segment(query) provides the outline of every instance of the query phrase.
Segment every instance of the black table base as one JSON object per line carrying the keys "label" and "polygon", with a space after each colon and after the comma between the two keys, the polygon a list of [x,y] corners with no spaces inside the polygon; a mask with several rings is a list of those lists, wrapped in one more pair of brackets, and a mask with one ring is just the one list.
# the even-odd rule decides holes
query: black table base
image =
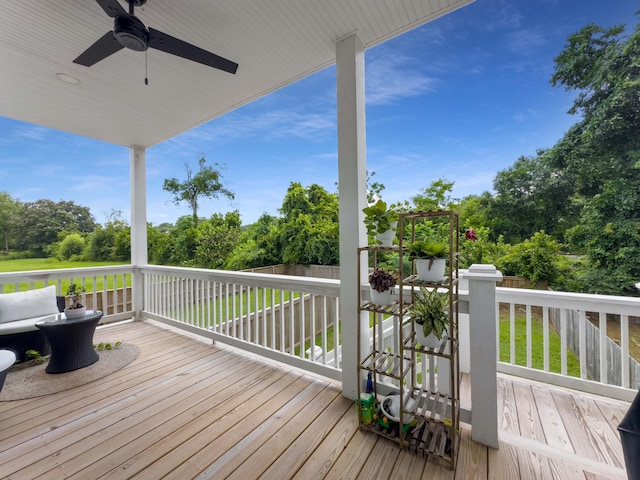
{"label": "black table base", "polygon": [[79,369],[91,365],[100,359],[93,346],[93,336],[97,325],[102,316],[102,311],[89,311],[83,317],[72,319],[64,319],[53,321],[46,321],[35,324],[45,335],[51,348],[51,355],[49,363],[46,368],[46,373],[63,373]]}

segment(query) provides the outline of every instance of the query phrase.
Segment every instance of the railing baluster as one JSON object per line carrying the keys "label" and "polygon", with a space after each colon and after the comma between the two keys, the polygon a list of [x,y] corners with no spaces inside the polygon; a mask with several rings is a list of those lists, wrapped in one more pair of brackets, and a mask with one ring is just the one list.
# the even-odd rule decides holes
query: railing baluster
{"label": "railing baluster", "polygon": [[277,348],[276,335],[276,319],[275,315],[276,311],[275,303],[275,291],[272,287],[270,290],[270,321],[271,319],[270,327],[271,337],[270,348],[275,349]]}
{"label": "railing baluster", "polygon": [[567,310],[563,308],[561,311],[561,339],[561,371],[562,375],[567,375]]}
{"label": "railing baluster", "polygon": [[515,365],[516,359],[516,354],[515,350],[516,346],[515,339],[516,334],[515,329],[515,303],[510,303],[509,311],[510,319],[510,363]]}
{"label": "railing baluster", "polygon": [[342,355],[341,353],[342,345],[339,341],[340,324],[343,322],[339,315],[340,309],[340,303],[339,296],[335,296],[337,297],[333,297],[335,305],[335,314],[336,324],[334,327],[334,336],[335,368],[339,369],[342,365]]}
{"label": "railing baluster", "polygon": [[526,308],[526,357],[527,367],[530,368],[532,367],[532,340],[531,309],[531,305],[527,303]]}
{"label": "railing baluster", "polygon": [[322,357],[322,363],[325,364],[327,363],[327,354],[328,350],[327,339],[327,333],[328,329],[327,320],[327,299],[326,295],[322,295],[322,302],[321,306],[322,312],[321,346],[323,352]]}
{"label": "railing baluster", "polygon": [[294,300],[294,292],[290,290],[289,293],[289,302],[288,300],[289,308],[289,344],[290,342],[289,350],[289,354],[294,356],[295,352],[295,338],[294,307],[295,309]]}
{"label": "railing baluster", "polygon": [[299,302],[300,306],[300,325],[299,329],[300,333],[300,337],[299,344],[300,342],[299,356],[304,359],[305,355],[305,338],[306,340],[305,331],[306,322],[305,313],[305,296],[304,292],[300,292],[300,298]]}
{"label": "railing baluster", "polygon": [[544,371],[548,372],[550,368],[549,365],[550,364],[549,357],[549,308],[545,306],[543,309],[543,365]]}
{"label": "railing baluster", "polygon": [[600,382],[606,384],[608,383],[608,369],[607,346],[607,323],[606,312],[599,312],[599,335],[600,363]]}
{"label": "railing baluster", "polygon": [[280,298],[279,302],[280,308],[279,316],[280,320],[280,351],[283,352],[286,350],[285,324],[285,294],[284,290],[280,290]]}
{"label": "railing baluster", "polygon": [[310,338],[310,361],[316,361],[315,352],[315,345],[316,347],[315,338],[316,335],[315,330],[315,324],[316,320],[315,309],[315,294],[310,294],[309,324],[310,328],[309,336]]}
{"label": "railing baluster", "polygon": [[[630,388],[630,383],[629,372],[630,368],[629,361],[629,319],[628,315],[621,315],[620,320],[620,324],[621,330],[620,334],[621,350],[621,386],[625,388]],[[635,384],[632,388],[636,388]]]}
{"label": "railing baluster", "polygon": [[582,309],[579,313],[579,352],[580,370],[580,377],[583,379],[587,379],[588,374],[587,357],[588,357],[586,335],[586,326],[587,319],[586,312]]}
{"label": "railing baluster", "polygon": [[267,316],[267,310],[268,312],[267,303],[267,288],[261,288],[262,296],[262,306],[261,310],[262,316],[262,340],[261,344],[264,346],[268,346],[269,342],[268,343]]}

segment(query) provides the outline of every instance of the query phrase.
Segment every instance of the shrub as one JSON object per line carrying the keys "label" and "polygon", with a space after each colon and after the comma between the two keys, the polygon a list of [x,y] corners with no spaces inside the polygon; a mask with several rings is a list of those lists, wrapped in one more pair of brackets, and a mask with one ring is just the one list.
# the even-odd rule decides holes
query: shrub
{"label": "shrub", "polygon": [[71,233],[64,238],[58,245],[55,254],[56,257],[61,260],[80,259],[82,256],[86,243],[85,239],[79,233]]}

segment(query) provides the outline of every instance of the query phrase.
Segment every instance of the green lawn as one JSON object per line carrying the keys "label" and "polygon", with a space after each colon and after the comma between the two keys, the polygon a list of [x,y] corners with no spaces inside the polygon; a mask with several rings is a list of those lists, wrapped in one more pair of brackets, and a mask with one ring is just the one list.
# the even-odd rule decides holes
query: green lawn
{"label": "green lawn", "polygon": [[[532,326],[532,368],[543,370],[544,367],[543,344],[543,323],[541,319],[532,318],[531,322]],[[515,321],[515,336],[516,364],[526,366],[527,355],[526,352],[526,317],[522,316],[516,316]],[[556,373],[561,373],[560,337],[551,324],[549,327],[549,371]],[[500,360],[504,362],[510,362],[510,322],[508,316],[501,315],[500,322]],[[570,349],[567,349],[567,374],[571,376],[579,377],[580,373],[579,360]]]}
{"label": "green lawn", "polygon": [[0,272],[13,272],[39,270],[62,269],[72,268],[95,267],[122,265],[122,262],[80,262],[62,261],[52,258],[32,258],[24,259],[0,260]]}
{"label": "green lawn", "polygon": [[[79,262],[61,261],[51,258],[31,258],[33,259],[4,260],[0,260],[0,272],[12,272],[77,268],[122,265],[122,262]],[[102,290],[104,286],[103,276],[96,278],[96,285],[94,289],[93,278],[87,278],[85,284],[87,291]],[[13,284],[6,284],[2,289],[2,293],[14,292],[14,288]],[[18,288],[22,291],[32,288],[28,282],[22,282]],[[112,289],[114,285],[113,276],[107,276],[107,288]],[[66,292],[70,280],[62,280],[62,293]],[[117,286],[121,289],[123,281],[123,276],[118,274],[117,281]],[[44,281],[34,282],[34,287],[39,288],[44,286]],[[128,284],[131,281],[127,280]]]}

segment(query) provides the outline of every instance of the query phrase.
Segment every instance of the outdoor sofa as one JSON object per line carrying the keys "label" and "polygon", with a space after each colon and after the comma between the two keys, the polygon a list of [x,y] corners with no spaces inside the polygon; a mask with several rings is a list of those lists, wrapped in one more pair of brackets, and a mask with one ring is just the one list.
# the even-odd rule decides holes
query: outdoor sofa
{"label": "outdoor sofa", "polygon": [[55,284],[44,288],[5,294],[0,294],[0,348],[13,350],[19,360],[24,360],[27,350],[36,350],[42,355],[50,354],[50,348],[43,334],[34,324],[39,321],[63,311],[64,307],[64,297],[57,297]]}

